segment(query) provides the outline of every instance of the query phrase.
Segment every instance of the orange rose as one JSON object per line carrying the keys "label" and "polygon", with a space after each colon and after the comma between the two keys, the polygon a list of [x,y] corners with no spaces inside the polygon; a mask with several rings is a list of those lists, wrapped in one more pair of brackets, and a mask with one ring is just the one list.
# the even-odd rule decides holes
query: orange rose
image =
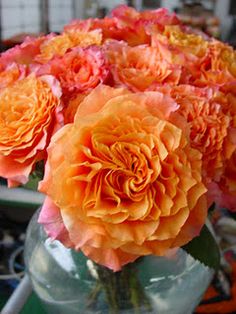
{"label": "orange rose", "polygon": [[170,13],[167,9],[163,8],[159,8],[161,9],[153,10],[145,10],[141,12],[140,13],[140,17],[146,21],[150,21],[150,20],[155,23],[165,26],[166,25],[176,25],[180,24],[180,20],[179,19],[176,15],[175,13]]}
{"label": "orange rose", "polygon": [[112,17],[116,19],[117,28],[112,30],[110,33],[110,38],[126,41],[130,46],[135,46],[143,44],[150,44],[150,30],[154,29],[158,32],[162,32],[165,25],[175,25],[180,23],[179,19],[177,18],[175,14],[169,14],[168,10],[164,9],[152,10],[146,10],[142,12],[138,12],[133,8],[122,5],[114,9],[111,13]]}
{"label": "orange rose", "polygon": [[188,31],[185,28],[178,25],[166,25],[163,32],[156,31],[154,27],[151,28],[151,33],[152,37],[151,41],[151,45],[159,50],[159,52],[163,59],[170,63],[174,65],[182,65],[182,71],[180,81],[181,84],[192,84],[198,78],[200,71],[200,63],[202,62],[202,58],[206,56],[207,54],[209,42],[202,36],[198,34],[186,32]]}
{"label": "orange rose", "polygon": [[175,14],[170,14],[167,9],[163,8],[155,10],[145,10],[141,12],[136,11],[134,8],[129,7],[125,5],[122,5],[112,10],[111,15],[117,19],[118,19],[119,24],[128,25],[132,25],[139,21],[141,21],[144,23],[151,23],[163,25],[173,25],[180,24],[180,21]]}
{"label": "orange rose", "polygon": [[216,84],[222,86],[231,82],[235,83],[236,75],[236,53],[233,48],[224,43],[216,40],[213,40],[208,43],[208,48],[207,52],[205,56],[201,61],[198,66],[198,71],[195,75],[195,80],[194,84],[201,86],[205,86],[211,84]]}
{"label": "orange rose", "polygon": [[232,211],[236,212],[236,152],[235,150],[231,157],[226,164],[224,171],[220,178],[218,182],[214,182],[210,184],[209,183],[208,190],[209,188],[208,197],[209,198],[211,203],[215,202],[219,208],[226,208]]}
{"label": "orange rose", "polygon": [[170,45],[179,48],[183,53],[188,54],[195,56],[199,58],[203,57],[206,54],[208,46],[208,41],[203,37],[198,34],[192,33],[188,33],[185,29],[180,27],[181,26],[173,25],[167,25],[169,26],[165,26],[165,29],[162,35],[162,38],[161,36],[159,37],[161,41],[166,42]]}
{"label": "orange rose", "polygon": [[98,85],[100,83],[104,82],[108,74],[108,71],[106,63],[103,52],[99,47],[91,46],[92,47],[84,48],[78,47],[64,54],[64,56],[55,58],[50,62],[44,66],[42,66],[40,70],[39,68],[40,74],[50,74],[56,77],[59,81],[61,85],[63,93],[63,98],[71,98],[74,94],[87,92]]}
{"label": "orange rose", "polygon": [[226,95],[216,90],[210,88],[206,89],[202,89],[187,85],[180,85],[180,86],[160,88],[162,91],[172,96],[180,106],[178,111],[186,120],[190,129],[190,133],[191,145],[202,153],[203,167],[207,181],[218,180],[224,168],[226,162],[231,156],[236,147],[236,142],[233,138],[235,134],[235,123],[234,119],[236,106],[236,100],[234,100],[235,104],[233,109],[232,97],[226,97]]}
{"label": "orange rose", "polygon": [[98,31],[102,34],[102,41],[103,43],[112,39],[123,41],[127,42],[130,46],[134,46],[142,44],[150,44],[150,38],[151,38],[146,29],[146,25],[142,22],[137,21],[134,25],[121,25],[116,18],[110,18],[106,17],[103,19],[89,19],[81,21],[82,20],[76,20],[69,24],[64,29],[66,33],[73,32],[71,33],[83,32],[86,34],[87,32]]}
{"label": "orange rose", "polygon": [[148,33],[146,26],[142,21],[137,21],[134,25],[121,27],[118,25],[110,31],[110,38],[113,39],[127,42],[130,46],[134,47],[136,46],[145,44],[150,45],[151,41],[151,37]]}
{"label": "orange rose", "polygon": [[102,42],[104,42],[106,39],[113,38],[112,33],[117,30],[117,22],[114,18],[106,17],[104,19],[100,19],[96,18],[92,19],[92,18],[84,20],[74,20],[69,24],[64,27],[64,32],[69,34],[72,33],[72,34],[77,33],[82,33],[87,34],[85,33],[93,31],[95,30],[100,33]]}
{"label": "orange rose", "polygon": [[41,44],[40,49],[40,54],[34,59],[38,62],[42,63],[46,63],[54,57],[59,56],[63,56],[66,52],[69,49],[77,46],[86,47],[90,45],[97,44],[97,45],[101,43],[101,34],[99,30],[95,30],[90,32],[80,31],[69,31],[60,35],[52,37]]}
{"label": "orange rose", "polygon": [[[40,186],[40,190],[49,196],[60,212],[55,214],[62,219],[74,248],[83,252],[95,261],[117,271],[123,265],[141,256],[150,254],[163,255],[171,248],[182,246],[198,234],[206,218],[207,210],[205,199],[205,189],[201,177],[201,153],[190,147],[185,131],[179,128],[169,121],[171,113],[176,111],[178,107],[172,99],[157,92],[150,92],[133,94],[123,90],[100,85],[86,97],[79,107],[73,124],[68,124],[55,134],[48,149],[48,158],[45,177]],[[44,211],[56,210],[44,205]]]}
{"label": "orange rose", "polygon": [[8,179],[9,186],[13,186],[19,183],[26,183],[29,175],[32,170],[33,165],[44,157],[46,147],[53,132],[53,129],[57,126],[56,115],[56,111],[59,104],[60,89],[56,84],[55,80],[49,76],[38,79],[33,75],[18,81],[14,84],[4,89],[0,93],[0,176],[4,177]]}
{"label": "orange rose", "polygon": [[179,66],[171,65],[160,57],[159,50],[155,48],[144,46],[130,47],[123,44],[117,44],[111,43],[108,47],[107,53],[109,62],[111,65],[111,72],[112,70],[115,85],[125,85],[133,91],[137,91],[154,90],[158,84],[162,84],[166,83],[173,84],[177,84],[180,78],[181,70]]}
{"label": "orange rose", "polygon": [[79,30],[73,31],[74,30],[69,31],[69,30],[65,33],[70,39],[74,47],[77,46],[83,47],[87,47],[93,45],[101,45],[102,41],[102,34],[100,30],[98,29],[94,29],[96,30],[88,31],[77,31]]}

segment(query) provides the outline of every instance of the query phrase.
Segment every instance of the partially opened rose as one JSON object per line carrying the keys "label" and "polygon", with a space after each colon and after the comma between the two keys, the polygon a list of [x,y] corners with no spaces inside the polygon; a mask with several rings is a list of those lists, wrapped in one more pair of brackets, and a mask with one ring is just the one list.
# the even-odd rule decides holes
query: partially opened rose
{"label": "partially opened rose", "polygon": [[221,87],[232,82],[235,82],[236,76],[236,54],[233,48],[224,43],[217,40],[211,40],[208,44],[208,48],[206,54],[199,63],[198,70],[195,74],[195,80],[194,84],[200,86],[205,86],[211,84],[215,84]]}
{"label": "partially opened rose", "polygon": [[[74,248],[83,252],[95,261],[117,271],[123,265],[134,260],[139,256],[152,254],[163,255],[171,248],[178,247],[185,244],[198,234],[205,221],[207,210],[205,198],[205,187],[202,182],[201,171],[201,153],[190,147],[185,128],[181,129],[174,124],[175,119],[174,114],[178,107],[172,99],[158,92],[130,93],[126,90],[100,85],[89,94],[80,105],[73,124],[68,124],[55,134],[48,149],[48,158],[45,177],[39,189],[50,197],[54,205],[45,204],[39,222],[46,222],[45,217],[49,217],[51,227],[61,219],[65,227],[61,239],[65,240],[66,228],[68,237],[66,241],[71,242]],[[46,229],[50,235],[50,226]]]}
{"label": "partially opened rose", "polygon": [[[134,23],[127,23],[120,19],[116,17],[106,17],[103,19],[99,19],[75,20],[68,25],[64,28],[65,33],[72,33],[79,34],[81,33],[88,34],[87,38],[89,38],[89,33],[100,32],[102,43],[113,39],[127,42],[131,46],[135,46],[143,44],[149,44],[151,37],[146,26],[147,21],[138,21],[138,20]],[[131,9],[124,6],[127,12]],[[94,42],[93,44],[98,44]]]}
{"label": "partially opened rose", "polygon": [[173,14],[169,14],[166,9],[159,9],[154,11],[150,11],[138,12],[135,9],[122,5],[115,9],[111,12],[111,16],[100,19],[74,20],[68,25],[64,27],[64,33],[75,32],[79,33],[82,32],[86,32],[94,30],[101,31],[103,44],[110,39],[121,40],[126,42],[131,46],[135,46],[143,44],[150,44],[151,37],[150,32],[154,23],[157,27],[154,28],[162,32],[165,25],[175,25],[180,23],[179,19]]}
{"label": "partially opened rose", "polygon": [[212,202],[214,201],[219,208],[226,208],[232,211],[236,212],[236,149],[228,161],[226,165],[223,173],[219,180],[219,182],[215,182],[211,183],[208,187],[209,191],[208,193],[210,201]]}
{"label": "partially opened rose", "polygon": [[168,86],[159,88],[161,91],[173,97],[179,105],[178,111],[180,114],[186,121],[189,127],[191,144],[194,148],[199,150],[202,154],[203,170],[203,174],[206,181],[219,180],[220,177],[224,170],[225,164],[236,148],[235,133],[236,135],[235,120],[236,100],[232,95],[228,97],[217,89],[207,88],[198,88],[188,85],[181,85],[172,87]]}
{"label": "partially opened rose", "polygon": [[33,75],[18,81],[12,85],[0,91],[0,175],[8,180],[8,185],[13,186],[22,183],[26,183],[35,163],[45,157],[46,152],[45,150],[54,131],[59,125],[58,115],[60,100],[60,87],[53,77],[47,76],[41,78],[37,78]]}
{"label": "partially opened rose", "polygon": [[162,41],[169,44],[170,46],[175,47],[179,49],[183,52],[194,56],[198,58],[205,56],[209,44],[207,40],[202,35],[196,34],[192,32],[193,31],[189,32],[183,26],[175,25],[166,25],[163,34],[157,38],[162,42]]}
{"label": "partially opened rose", "polygon": [[70,98],[79,94],[77,93],[83,93],[91,91],[94,88],[100,83],[103,83],[106,79],[108,75],[108,69],[103,51],[99,47],[93,46],[85,48],[77,47],[66,53],[61,57],[56,57],[50,62],[44,66],[39,69],[39,74],[50,74],[54,76],[59,80],[62,90],[63,94],[63,98]]}
{"label": "partially opened rose", "polygon": [[128,45],[120,43],[112,43],[107,45],[107,54],[113,76],[115,86],[126,86],[131,90],[137,92],[137,91],[154,90],[158,84],[178,84],[181,74],[181,67],[169,63],[161,57],[161,55],[158,49],[153,47],[142,46],[134,47],[129,47]]}
{"label": "partially opened rose", "polygon": [[116,8],[112,10],[112,16],[116,18],[121,25],[132,25],[140,21],[144,23],[149,24],[147,23],[159,24],[163,26],[168,25],[173,25],[180,24],[180,21],[175,14],[170,14],[167,9],[163,8],[162,8],[155,10],[147,10],[140,12],[137,11],[133,8],[129,7],[125,5],[121,5]]}
{"label": "partially opened rose", "polygon": [[163,59],[167,61],[173,65],[177,65],[182,66],[182,71],[180,83],[183,84],[188,84],[199,85],[192,82],[196,81],[199,76],[201,71],[200,69],[203,58],[207,55],[209,42],[202,34],[198,34],[191,32],[186,28],[182,25],[167,25],[161,33],[156,31],[154,26],[151,30],[152,40],[152,46],[157,48]]}
{"label": "partially opened rose", "polygon": [[40,45],[40,53],[36,56],[35,61],[42,63],[46,63],[55,57],[62,56],[66,53],[67,50],[77,46],[86,47],[92,45],[100,45],[102,37],[100,30],[95,30],[90,32],[86,31],[78,31],[76,32],[72,30],[59,35],[51,36]]}

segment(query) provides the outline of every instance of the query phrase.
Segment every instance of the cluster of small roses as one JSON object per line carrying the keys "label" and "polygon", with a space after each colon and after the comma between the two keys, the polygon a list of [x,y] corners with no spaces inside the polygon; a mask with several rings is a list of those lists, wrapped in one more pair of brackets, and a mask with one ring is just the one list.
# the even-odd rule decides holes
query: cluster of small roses
{"label": "cluster of small roses", "polygon": [[42,160],[46,161],[44,180],[40,183],[40,190],[48,195],[39,218],[49,235],[76,249],[80,249],[92,259],[115,270],[140,256],[151,254],[162,255],[172,248],[182,246],[198,235],[206,219],[207,207],[213,202],[232,210],[236,209],[236,98],[236,55],[233,49],[226,44],[183,26],[175,15],[171,15],[164,9],[140,12],[122,5],[113,11],[110,17],[99,19],[77,20],[66,26],[60,35],[51,34],[34,39],[27,39],[20,45],[2,54],[0,60],[0,175],[8,179],[9,187],[26,183],[37,162]]}

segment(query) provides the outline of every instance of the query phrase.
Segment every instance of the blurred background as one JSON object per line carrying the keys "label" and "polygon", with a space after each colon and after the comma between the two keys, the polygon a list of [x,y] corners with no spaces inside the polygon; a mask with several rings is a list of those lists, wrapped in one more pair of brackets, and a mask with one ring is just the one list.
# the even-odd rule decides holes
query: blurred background
{"label": "blurred background", "polygon": [[185,23],[201,29],[213,36],[221,38],[223,40],[228,41],[234,45],[234,41],[236,8],[236,0],[206,0],[202,1],[180,0],[80,0],[0,0],[0,36],[1,50],[7,49],[17,43],[20,43],[27,34],[34,35],[51,32],[60,32],[65,24],[69,23],[72,19],[79,18],[81,19],[91,17],[102,17],[109,13],[111,9],[120,4],[127,4],[140,10],[145,9],[154,9],[160,7],[166,7],[171,11],[175,11]]}
{"label": "blurred background", "polygon": [[[161,7],[165,7],[172,12],[176,12],[183,22],[186,24],[199,29],[236,47],[236,0],[207,0],[201,1],[167,0],[131,0],[127,1],[123,0],[0,0],[0,51],[4,51],[22,42],[26,36],[37,36],[51,32],[58,33],[62,31],[64,25],[75,19],[82,19],[92,17],[103,17],[108,14],[116,6],[122,4],[126,4],[134,7],[139,10],[150,9],[155,9]],[[37,182],[31,181],[27,188],[19,188],[11,190],[7,189],[5,180],[0,178],[0,309],[18,284],[19,280],[24,274],[23,248],[26,228],[29,220],[35,210],[39,207],[43,200],[43,195],[34,191]],[[30,314],[44,313],[34,295],[33,295],[21,313],[32,313]]]}

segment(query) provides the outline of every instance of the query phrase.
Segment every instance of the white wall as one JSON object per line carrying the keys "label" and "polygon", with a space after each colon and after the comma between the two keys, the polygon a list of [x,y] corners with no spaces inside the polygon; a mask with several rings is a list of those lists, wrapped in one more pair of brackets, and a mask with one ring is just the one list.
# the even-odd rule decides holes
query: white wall
{"label": "white wall", "polygon": [[229,31],[232,24],[232,16],[231,16],[227,13],[229,12],[230,0],[218,0],[216,4],[215,14],[220,18],[221,23],[221,27],[222,39],[226,39],[227,36]]}
{"label": "white wall", "polygon": [[17,34],[24,32],[34,32],[36,33],[40,31],[40,23],[39,4],[39,0],[2,0],[2,13],[1,11],[2,19],[2,34],[3,40]]}
{"label": "white wall", "polygon": [[99,0],[101,1],[97,1],[99,2],[99,6],[101,7],[103,6],[107,8],[109,9],[107,10],[110,10],[117,6],[122,4],[126,4],[126,1],[124,0]]}
{"label": "white wall", "polygon": [[[2,38],[6,39],[20,33],[38,33],[41,31],[40,6],[40,0],[2,0]],[[83,0],[49,0],[49,8],[50,30],[60,32],[65,24],[69,23],[75,16],[74,7],[73,5],[77,2],[77,4],[83,4]],[[78,12],[82,13],[82,10],[78,10]]]}
{"label": "white wall", "polygon": [[60,32],[63,28],[64,25],[69,23],[74,17],[73,6],[73,0],[49,0],[49,12],[50,30]]}
{"label": "white wall", "polygon": [[[232,17],[228,14],[230,2],[230,0],[218,0],[216,1],[215,14],[218,18],[219,17],[221,24],[221,32],[222,36],[221,36],[223,40],[226,39],[227,36],[229,31],[232,24]],[[165,7],[171,11],[173,11],[173,9],[179,5],[180,1],[178,0],[162,0],[161,3],[162,7]],[[205,5],[210,5],[209,1],[207,1],[206,0]]]}
{"label": "white wall", "polygon": [[178,6],[179,6],[179,0],[162,0],[161,2],[161,6],[166,8],[171,11]]}
{"label": "white wall", "polygon": [[[40,16],[39,5],[41,0],[2,0],[2,35],[4,39],[23,32],[40,32]],[[74,17],[80,18],[84,18],[84,5],[87,0],[49,0],[49,6],[50,28],[51,30],[60,32],[65,24],[69,23]],[[215,14],[221,19],[222,33],[222,38],[225,39],[232,24],[232,18],[228,14],[230,0],[217,0]],[[98,0],[99,6],[104,6],[110,10],[116,6],[121,4],[125,4],[126,0]],[[171,11],[179,5],[179,0],[162,0],[161,3],[162,7],[165,7]],[[142,0],[135,0],[139,10],[141,7]]]}

